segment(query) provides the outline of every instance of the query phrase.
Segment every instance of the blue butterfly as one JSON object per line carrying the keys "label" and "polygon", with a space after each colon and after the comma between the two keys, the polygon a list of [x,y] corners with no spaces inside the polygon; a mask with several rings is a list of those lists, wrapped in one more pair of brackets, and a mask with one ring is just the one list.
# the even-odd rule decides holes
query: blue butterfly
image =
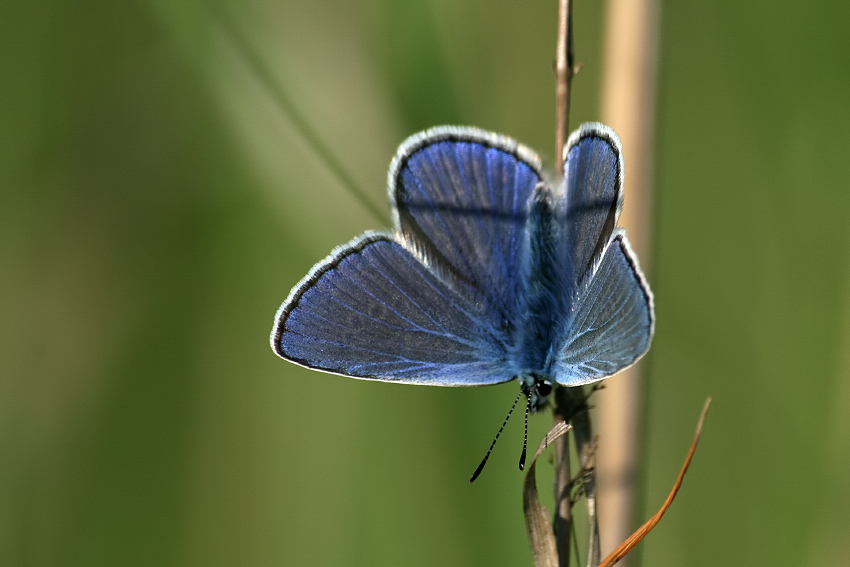
{"label": "blue butterfly", "polygon": [[576,386],[601,380],[633,364],[648,350],[654,330],[653,296],[623,230],[616,227],[623,200],[623,163],[620,140],[608,126],[588,122],[571,135],[565,150],[564,182],[548,183],[535,153],[509,138],[470,127],[437,127],[410,137],[400,147],[388,171],[388,191],[394,229],[389,232],[367,232],[337,248],[294,287],[278,311],[270,338],[273,350],[283,358],[309,368],[362,379],[441,386],[480,386],[518,380],[533,412],[545,406],[553,385]]}

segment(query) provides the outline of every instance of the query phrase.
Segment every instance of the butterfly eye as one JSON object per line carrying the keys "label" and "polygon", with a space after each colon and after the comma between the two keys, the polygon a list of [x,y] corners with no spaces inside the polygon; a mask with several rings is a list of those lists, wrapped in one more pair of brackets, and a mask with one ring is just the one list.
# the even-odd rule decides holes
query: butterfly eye
{"label": "butterfly eye", "polygon": [[542,380],[537,382],[536,386],[537,388],[538,395],[542,397],[546,397],[552,392],[552,387],[551,383],[547,381]]}

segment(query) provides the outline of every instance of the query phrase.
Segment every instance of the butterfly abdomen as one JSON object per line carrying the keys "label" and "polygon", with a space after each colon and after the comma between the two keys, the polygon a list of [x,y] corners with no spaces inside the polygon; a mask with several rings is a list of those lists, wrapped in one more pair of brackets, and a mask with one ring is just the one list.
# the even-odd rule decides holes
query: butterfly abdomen
{"label": "butterfly abdomen", "polygon": [[557,261],[559,240],[552,191],[541,182],[534,190],[529,200],[525,240],[526,251],[522,279],[523,285],[521,317],[518,322],[515,340],[514,361],[519,371],[532,372],[543,370],[553,341],[554,323],[559,319],[558,314],[563,308],[561,294],[557,293],[562,278]]}

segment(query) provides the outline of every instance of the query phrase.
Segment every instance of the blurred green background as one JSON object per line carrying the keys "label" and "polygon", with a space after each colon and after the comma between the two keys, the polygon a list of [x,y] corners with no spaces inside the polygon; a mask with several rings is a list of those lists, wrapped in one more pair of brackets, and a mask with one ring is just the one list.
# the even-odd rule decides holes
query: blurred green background
{"label": "blurred green background", "polygon": [[[417,130],[441,123],[469,124],[506,133],[537,149],[553,163],[555,1],[452,0],[191,1],[0,1],[0,565],[531,565],[521,512],[520,475],[515,468],[522,437],[521,419],[510,424],[480,480],[467,483],[516,393],[516,384],[474,390],[379,385],[308,371],[275,358],[267,343],[273,315],[293,285],[334,246],[385,222],[368,214],[295,128],[268,84],[236,46],[234,33],[247,40],[301,113],[379,209],[385,211],[385,171],[398,143]],[[649,363],[643,518],[657,509],[676,476],[705,396],[715,397],[699,451],[676,503],[641,547],[644,565],[850,565],[850,243],[845,226],[850,210],[847,151],[850,138],[850,4],[841,1],[785,2],[669,2],[663,5],[655,183],[655,252],[650,280],[656,294],[658,328]],[[572,124],[597,118],[603,10],[595,0],[575,1],[576,58],[586,64],[574,84]],[[533,419],[530,437],[535,445],[551,423],[547,414]],[[551,482],[551,467],[543,465],[541,487]]]}

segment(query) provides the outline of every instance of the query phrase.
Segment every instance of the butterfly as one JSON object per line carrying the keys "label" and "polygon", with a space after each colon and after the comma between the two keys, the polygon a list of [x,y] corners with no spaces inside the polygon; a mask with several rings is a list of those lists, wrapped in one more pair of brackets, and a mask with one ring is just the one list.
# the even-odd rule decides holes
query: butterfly
{"label": "butterfly", "polygon": [[368,232],[333,250],[294,287],[277,312],[270,339],[273,350],[282,358],[309,368],[361,379],[439,386],[484,386],[517,379],[531,411],[543,409],[554,386],[580,386],[603,379],[635,363],[650,347],[655,321],[653,296],[623,229],[616,228],[623,201],[623,161],[620,140],[610,127],[588,122],[571,135],[564,150],[563,180],[551,183],[544,175],[537,154],[512,139],[472,127],[436,127],[412,136],[401,145],[388,171],[388,193],[394,229]]}

